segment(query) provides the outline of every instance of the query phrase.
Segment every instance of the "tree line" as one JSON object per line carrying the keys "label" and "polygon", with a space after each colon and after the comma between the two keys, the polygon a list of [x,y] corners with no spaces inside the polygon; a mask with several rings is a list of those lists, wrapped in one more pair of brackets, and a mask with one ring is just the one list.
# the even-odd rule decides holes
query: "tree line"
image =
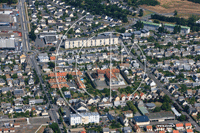
{"label": "tree line", "polygon": [[[200,31],[200,24],[195,23],[197,19],[197,17],[193,16],[192,16],[188,19],[181,18],[177,17],[168,17],[161,15],[156,14],[152,14],[151,17],[152,19],[156,19],[162,21],[168,22],[175,23],[178,25],[188,26],[190,27],[192,31],[198,31],[196,32]],[[179,29],[177,26],[177,30]]]}
{"label": "tree line", "polygon": [[187,0],[195,3],[200,3],[200,0]]}
{"label": "tree line", "polygon": [[145,4],[146,5],[153,6],[161,4],[156,0],[124,0],[122,1],[127,2],[128,5],[136,6],[140,5],[144,5]]}
{"label": "tree line", "polygon": [[7,3],[8,5],[15,4],[19,1],[17,0],[0,0],[0,3]]}

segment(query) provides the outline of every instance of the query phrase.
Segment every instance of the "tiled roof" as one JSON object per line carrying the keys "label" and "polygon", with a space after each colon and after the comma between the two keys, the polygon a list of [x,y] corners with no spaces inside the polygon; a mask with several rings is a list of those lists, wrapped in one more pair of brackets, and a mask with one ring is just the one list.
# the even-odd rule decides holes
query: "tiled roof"
{"label": "tiled roof", "polygon": [[177,122],[176,127],[183,127],[183,123],[178,123]]}
{"label": "tiled roof", "polygon": [[186,128],[188,126],[192,126],[191,123],[185,123]]}

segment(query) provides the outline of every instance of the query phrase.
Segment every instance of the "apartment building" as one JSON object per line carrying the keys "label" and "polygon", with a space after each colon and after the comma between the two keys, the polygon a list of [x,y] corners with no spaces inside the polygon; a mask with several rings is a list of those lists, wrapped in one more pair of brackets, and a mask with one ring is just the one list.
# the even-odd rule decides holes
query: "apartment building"
{"label": "apartment building", "polygon": [[119,38],[116,36],[115,35],[111,36],[107,36],[101,35],[102,36],[98,36],[91,39],[87,38],[79,38],[67,39],[65,42],[65,49],[73,48],[88,47],[102,46],[107,45],[114,44],[118,44]]}
{"label": "apartment building", "polygon": [[83,124],[95,123],[99,123],[100,117],[100,115],[96,112],[90,112],[88,113],[73,114],[70,114],[70,125],[76,125],[84,123]]}

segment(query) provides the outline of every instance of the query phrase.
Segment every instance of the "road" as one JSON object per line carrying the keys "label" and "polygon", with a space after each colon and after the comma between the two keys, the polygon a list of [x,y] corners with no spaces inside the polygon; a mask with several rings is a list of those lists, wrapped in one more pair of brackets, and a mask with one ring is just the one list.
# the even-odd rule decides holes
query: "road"
{"label": "road", "polygon": [[24,4],[25,0],[19,0],[18,8],[19,10],[19,14],[21,21],[22,38],[24,52],[28,52],[30,49],[29,43],[28,28],[28,22],[26,17],[25,6]]}
{"label": "road", "polygon": [[[174,103],[176,103],[179,107],[179,108],[183,110],[183,109],[179,104],[174,97],[171,96],[171,95],[165,87],[165,85],[164,85],[157,79],[155,77],[151,72],[149,68],[146,66],[146,73],[149,77],[151,79],[156,83],[158,87],[162,89],[164,93],[170,97],[170,99],[172,99]],[[196,127],[195,127],[197,131],[200,131],[200,128],[198,124],[193,120],[189,114],[183,111],[182,110],[182,114],[187,116],[189,119],[189,123],[190,121],[192,125],[196,125]],[[137,56],[134,56],[130,51],[130,54],[139,64],[141,68],[145,69],[145,67],[142,62],[140,62],[137,58]],[[128,51],[126,46],[124,46],[127,52]]]}

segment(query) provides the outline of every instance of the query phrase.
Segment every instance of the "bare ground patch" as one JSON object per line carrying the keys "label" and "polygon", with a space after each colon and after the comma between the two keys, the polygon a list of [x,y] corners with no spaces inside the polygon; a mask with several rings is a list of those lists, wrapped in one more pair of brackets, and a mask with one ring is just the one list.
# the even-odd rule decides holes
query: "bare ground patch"
{"label": "bare ground patch", "polygon": [[160,5],[154,6],[150,6],[142,5],[141,7],[146,9],[151,10],[158,13],[171,13],[175,11],[176,10],[179,12],[177,13],[190,14],[200,14],[200,4],[195,3],[185,0],[158,0],[160,3]]}

